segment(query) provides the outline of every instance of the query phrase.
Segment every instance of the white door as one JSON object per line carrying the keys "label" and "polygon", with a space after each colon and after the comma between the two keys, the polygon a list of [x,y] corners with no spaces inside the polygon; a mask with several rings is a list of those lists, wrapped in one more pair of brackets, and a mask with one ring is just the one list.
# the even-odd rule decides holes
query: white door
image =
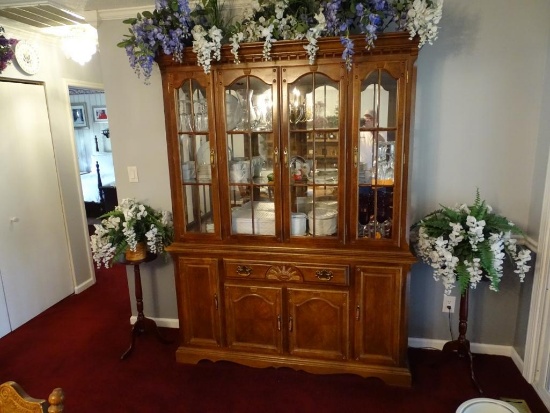
{"label": "white door", "polygon": [[11,329],[15,329],[70,294],[74,291],[69,256],[69,250],[52,141],[44,86],[40,84],[30,84],[0,81],[0,195],[0,272]]}
{"label": "white door", "polygon": [[5,299],[2,280],[2,275],[0,272],[0,337],[2,337],[10,332],[11,328],[9,320],[9,316]]}

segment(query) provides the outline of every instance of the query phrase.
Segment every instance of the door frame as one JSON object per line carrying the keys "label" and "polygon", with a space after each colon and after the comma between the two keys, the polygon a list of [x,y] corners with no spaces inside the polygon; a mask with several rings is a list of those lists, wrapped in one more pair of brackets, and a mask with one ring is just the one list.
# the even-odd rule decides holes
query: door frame
{"label": "door frame", "polygon": [[546,406],[550,409],[550,391],[544,386],[549,373],[550,347],[550,296],[549,292],[550,270],[550,155],[549,152],[547,168],[539,234],[538,251],[536,260],[530,307],[524,362],[523,375],[527,381],[531,383]]}
{"label": "door frame", "polygon": [[[71,136],[71,147],[70,149],[73,155],[73,169],[75,172],[78,189],[81,199],[79,205],[81,216],[83,217],[82,224],[82,230],[84,234],[88,234],[88,225],[87,221],[84,201],[82,198],[82,184],[79,176],[78,153],[75,140],[74,127],[72,124],[72,111],[69,93],[69,88],[73,87],[91,89],[97,89],[104,90],[104,85],[100,83],[96,83],[72,79],[63,78],[62,81],[65,92],[64,97],[66,109],[69,114],[68,119]],[[76,280],[74,280],[75,288],[75,293],[77,294],[87,289],[96,282],[94,264],[91,249],[87,247],[86,251],[89,270],[91,277],[87,282],[77,285]]]}

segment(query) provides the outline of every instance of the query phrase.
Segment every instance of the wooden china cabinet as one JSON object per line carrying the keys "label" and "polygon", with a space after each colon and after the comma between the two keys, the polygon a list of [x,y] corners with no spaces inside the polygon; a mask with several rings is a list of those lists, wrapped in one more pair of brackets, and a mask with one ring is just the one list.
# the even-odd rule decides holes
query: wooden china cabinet
{"label": "wooden china cabinet", "polygon": [[316,64],[310,65],[302,41],[278,41],[273,45],[270,62],[262,59],[262,43],[241,44],[239,65],[234,63],[229,48],[223,48],[221,61],[213,64],[209,75],[196,65],[194,54],[189,52],[182,63],[174,63],[169,55],[159,58],[162,75],[173,210],[176,235],[170,251],[175,260],[176,283],[180,328],[180,345],[177,351],[177,362],[195,363],[202,359],[227,360],[257,367],[284,366],[316,373],[347,373],[378,377],[393,385],[410,386],[410,373],[407,366],[407,276],[414,259],[407,246],[407,179],[409,136],[418,42],[409,40],[406,33],[380,34],[375,48],[366,51],[362,38],[356,38],[354,61],[349,72],[341,58],[342,48],[339,38],[320,38]]}

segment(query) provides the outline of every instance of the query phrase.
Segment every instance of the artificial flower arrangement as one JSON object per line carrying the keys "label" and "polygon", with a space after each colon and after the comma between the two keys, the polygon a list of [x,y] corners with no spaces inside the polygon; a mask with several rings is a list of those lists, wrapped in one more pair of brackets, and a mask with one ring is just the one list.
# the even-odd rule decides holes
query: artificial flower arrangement
{"label": "artificial flower arrangement", "polygon": [[483,278],[490,281],[490,290],[498,291],[500,280],[503,275],[503,263],[507,255],[516,267],[514,271],[523,283],[526,272],[531,268],[527,264],[531,258],[530,250],[518,245],[512,234],[522,235],[522,231],[506,218],[493,212],[492,208],[480,199],[478,190],[473,205],[462,205],[452,208],[444,207],[429,214],[419,222],[413,225],[412,229],[417,230],[418,240],[413,243],[419,258],[434,269],[434,279],[443,281],[445,294],[449,295],[457,282],[462,296],[469,287],[474,289]]}
{"label": "artificial flower arrangement", "polygon": [[5,32],[4,28],[0,25],[0,74],[6,69],[13,59],[14,55],[13,47],[17,44],[17,40],[12,38],[10,39],[5,37],[3,34]]}
{"label": "artificial flower arrangement", "polygon": [[138,243],[145,242],[147,250],[154,254],[163,254],[165,246],[169,246],[173,239],[173,225],[170,212],[157,210],[149,206],[128,198],[123,200],[115,209],[101,216],[101,224],[95,224],[95,232],[91,237],[91,246],[94,260],[99,269],[102,264],[107,268],[111,266],[113,262],[120,260],[127,249],[135,251]]}
{"label": "artificial flower arrangement", "polygon": [[210,70],[212,60],[220,60],[221,44],[230,43],[235,63],[239,63],[238,50],[242,42],[264,42],[263,58],[269,60],[273,42],[286,39],[307,40],[306,49],[311,65],[315,60],[318,38],[325,36],[339,36],[344,47],[342,57],[350,69],[354,52],[354,44],[350,34],[365,34],[368,49],[373,47],[377,34],[388,29],[408,32],[411,38],[419,36],[419,48],[437,39],[438,25],[442,15],[442,0],[258,0],[258,6],[246,7],[242,21],[230,23],[223,6],[216,0],[200,0],[192,11],[187,0],[156,0],[154,12],[145,11],[123,22],[130,25],[130,34],[117,45],[125,49],[132,67],[139,76],[143,75],[146,84],[150,78],[155,57],[161,52],[173,56],[175,61],[181,62],[184,48],[191,45],[197,56],[197,61],[207,74]]}

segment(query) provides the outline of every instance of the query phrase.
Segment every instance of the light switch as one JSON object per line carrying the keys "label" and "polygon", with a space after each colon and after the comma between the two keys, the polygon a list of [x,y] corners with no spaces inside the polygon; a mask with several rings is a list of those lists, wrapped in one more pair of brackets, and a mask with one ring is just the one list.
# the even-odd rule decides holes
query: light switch
{"label": "light switch", "polygon": [[137,168],[136,166],[128,166],[127,168],[128,170],[128,174],[129,182],[139,182]]}

